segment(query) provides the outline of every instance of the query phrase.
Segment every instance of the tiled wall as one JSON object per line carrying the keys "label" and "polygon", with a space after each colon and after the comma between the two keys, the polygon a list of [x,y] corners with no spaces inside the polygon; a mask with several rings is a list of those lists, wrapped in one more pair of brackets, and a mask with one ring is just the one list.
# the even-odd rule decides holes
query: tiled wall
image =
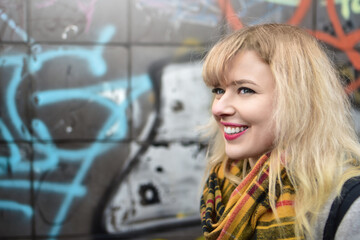
{"label": "tiled wall", "polygon": [[290,23],[304,27],[325,43],[348,82],[346,90],[353,99],[355,125],[359,123],[360,91],[360,1],[322,0],[163,0],[0,0],[0,223],[0,238],[37,239],[83,239],[124,238],[149,239],[162,237],[168,239],[195,239],[201,235],[198,210],[200,186],[204,165],[205,143],[199,137],[198,126],[206,124],[209,114],[211,96],[201,80],[201,58],[208,48],[224,34],[248,25],[270,22]]}

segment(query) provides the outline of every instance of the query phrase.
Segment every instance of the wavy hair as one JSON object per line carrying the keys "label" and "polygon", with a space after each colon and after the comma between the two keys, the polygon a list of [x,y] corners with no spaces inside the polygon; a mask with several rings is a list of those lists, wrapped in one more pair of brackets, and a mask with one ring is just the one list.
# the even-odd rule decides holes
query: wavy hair
{"label": "wavy hair", "polygon": [[[296,192],[294,208],[296,213],[296,229],[297,237],[305,234],[311,237],[319,212],[334,190],[339,194],[342,186],[346,180],[354,176],[360,175],[360,149],[350,112],[351,106],[337,71],[327,55],[325,50],[317,39],[301,28],[284,24],[264,24],[244,28],[226,36],[221,40],[209,51],[204,60],[203,71],[203,79],[208,86],[220,85],[225,79],[228,64],[239,52],[248,50],[255,51],[262,60],[269,65],[275,80],[275,93],[273,119],[275,123],[275,138],[270,159],[270,197],[272,210],[276,213],[275,202],[275,186],[280,174],[280,167],[284,165]],[[209,146],[208,163],[208,169],[223,161],[230,161],[226,156],[224,146],[224,140],[213,119],[210,126],[213,139]],[[237,184],[242,180],[226,172],[228,178]],[[244,177],[248,168],[244,165],[242,169]]]}

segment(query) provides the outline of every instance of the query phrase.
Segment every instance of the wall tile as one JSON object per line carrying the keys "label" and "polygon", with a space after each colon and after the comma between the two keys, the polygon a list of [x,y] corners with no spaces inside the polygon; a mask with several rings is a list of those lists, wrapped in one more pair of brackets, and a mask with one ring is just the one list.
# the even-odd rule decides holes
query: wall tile
{"label": "wall tile", "polygon": [[33,125],[33,130],[39,139],[48,140],[80,139],[85,140],[122,140],[128,137],[129,132],[127,111],[128,107],[127,92],[129,87],[127,63],[128,54],[126,48],[114,46],[98,47],[74,46],[57,46],[43,45],[41,53],[34,54],[30,63],[30,69],[33,73],[34,83],[34,92],[32,96],[34,108],[34,116],[37,120]]}
{"label": "wall tile", "polygon": [[31,18],[30,23],[32,37],[37,41],[44,42],[85,42],[98,43],[109,42],[106,38],[108,34],[114,34],[110,41],[114,43],[123,43],[127,41],[128,35],[128,0],[94,0],[88,1],[60,0],[62,1],[54,0],[33,0],[31,3]]}

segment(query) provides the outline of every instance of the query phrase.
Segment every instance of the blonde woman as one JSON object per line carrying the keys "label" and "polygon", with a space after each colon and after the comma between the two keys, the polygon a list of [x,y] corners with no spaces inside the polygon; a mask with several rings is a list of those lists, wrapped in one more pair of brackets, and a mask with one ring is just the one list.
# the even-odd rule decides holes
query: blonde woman
{"label": "blonde woman", "polygon": [[[213,116],[209,131],[212,136],[209,149],[207,178],[201,201],[201,216],[205,239],[322,239],[324,228],[332,204],[347,180],[360,175],[360,149],[350,113],[350,105],[336,71],[316,39],[300,28],[281,24],[266,24],[244,28],[227,36],[215,45],[206,56],[203,67],[203,78],[214,94],[212,109]],[[336,232],[336,239],[360,239],[360,198],[357,198],[348,210]]]}

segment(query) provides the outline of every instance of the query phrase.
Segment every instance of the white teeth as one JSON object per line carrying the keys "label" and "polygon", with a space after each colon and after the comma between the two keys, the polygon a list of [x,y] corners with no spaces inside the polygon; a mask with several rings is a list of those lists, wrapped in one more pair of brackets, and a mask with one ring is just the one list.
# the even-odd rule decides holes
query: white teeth
{"label": "white teeth", "polygon": [[224,132],[228,134],[235,134],[243,131],[247,129],[247,127],[224,127]]}

